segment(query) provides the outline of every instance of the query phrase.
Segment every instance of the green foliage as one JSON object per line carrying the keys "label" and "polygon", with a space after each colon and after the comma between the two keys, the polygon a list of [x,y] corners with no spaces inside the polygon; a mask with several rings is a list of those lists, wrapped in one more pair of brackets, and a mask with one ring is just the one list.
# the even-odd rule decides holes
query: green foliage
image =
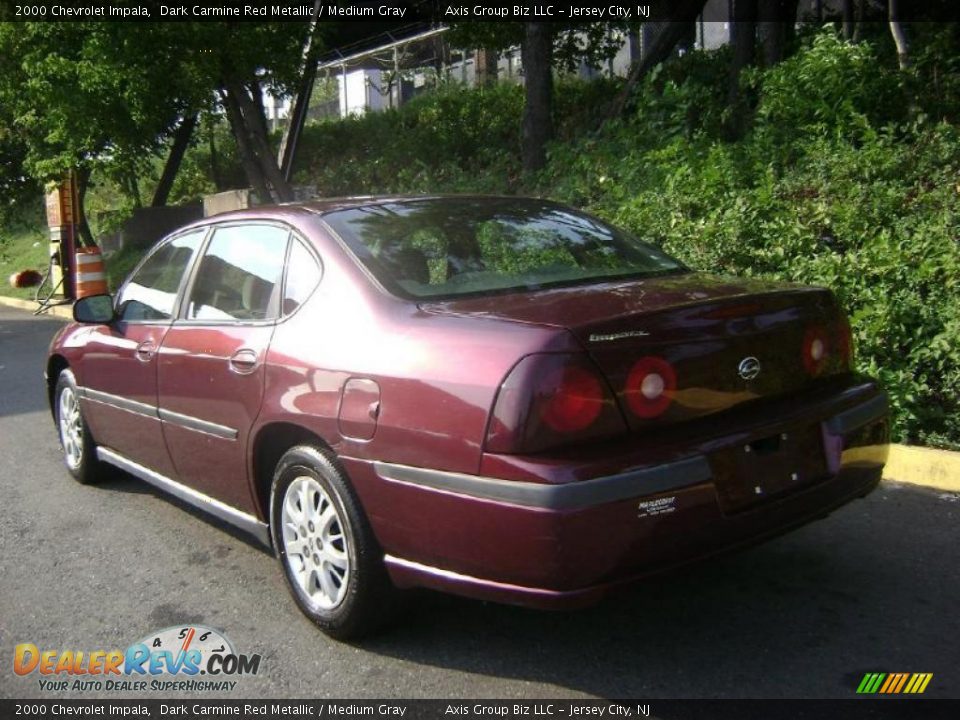
{"label": "green foliage", "polygon": [[396,109],[307,126],[302,137],[296,181],[316,185],[320,194],[328,196],[393,192],[498,192],[513,186],[519,173],[519,121],[523,103],[522,87],[506,83],[465,92],[459,85],[450,82]]}
{"label": "green foliage", "polygon": [[9,275],[24,270],[36,270],[42,274],[46,272],[49,259],[49,235],[44,232],[42,223],[43,203],[38,197],[31,204],[22,206],[16,215],[5,222],[0,232],[0,286],[4,295],[25,299],[34,299],[35,288],[13,288],[8,283]]}
{"label": "green foliage", "polygon": [[[751,132],[738,144],[720,141],[713,122],[720,104],[704,107],[693,124],[687,109],[708,97],[714,81],[674,66],[675,79],[652,76],[641,94],[633,119],[605,128],[602,134],[552,148],[551,165],[540,179],[540,191],[585,206],[667,249],[696,268],[712,272],[771,277],[832,287],[852,318],[859,369],[879,378],[891,395],[897,439],[960,448],[960,183],[960,129],[914,110],[934,100],[929,93],[907,92],[906,83],[925,88],[919,77],[905,78],[879,68],[870,47],[849,45],[829,35],[818,35],[808,49],[770,71],[756,72],[752,80],[760,100]],[[958,110],[939,99],[945,114]],[[644,131],[653,125],[659,130],[653,139]]]}

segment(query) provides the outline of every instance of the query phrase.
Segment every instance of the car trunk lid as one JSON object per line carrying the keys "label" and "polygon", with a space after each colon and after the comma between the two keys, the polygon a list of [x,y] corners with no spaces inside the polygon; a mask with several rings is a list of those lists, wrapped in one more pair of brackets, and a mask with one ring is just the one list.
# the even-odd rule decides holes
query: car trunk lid
{"label": "car trunk lid", "polygon": [[[636,431],[654,422],[670,423],[714,413],[749,401],[791,393],[847,366],[837,328],[841,319],[830,290],[770,281],[720,278],[693,273],[637,280],[596,284],[424,303],[420,307],[427,312],[487,317],[567,328],[580,342],[611,385],[629,426]],[[675,376],[675,386],[666,388],[672,399],[666,409],[652,415],[638,402],[639,380],[630,376],[659,365],[640,362],[648,357],[666,361]],[[828,358],[817,368],[804,361],[804,353],[809,350],[811,332],[822,339]]]}

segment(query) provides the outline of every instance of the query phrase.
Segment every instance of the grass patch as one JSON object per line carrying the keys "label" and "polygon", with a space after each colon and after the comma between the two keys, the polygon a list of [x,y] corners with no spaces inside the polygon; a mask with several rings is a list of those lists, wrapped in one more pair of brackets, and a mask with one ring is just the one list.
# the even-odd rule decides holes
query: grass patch
{"label": "grass patch", "polygon": [[10,285],[9,278],[13,273],[29,269],[45,274],[48,266],[49,258],[49,237],[42,228],[20,228],[15,230],[0,232],[0,295],[29,300],[34,300],[36,288],[15,288]]}

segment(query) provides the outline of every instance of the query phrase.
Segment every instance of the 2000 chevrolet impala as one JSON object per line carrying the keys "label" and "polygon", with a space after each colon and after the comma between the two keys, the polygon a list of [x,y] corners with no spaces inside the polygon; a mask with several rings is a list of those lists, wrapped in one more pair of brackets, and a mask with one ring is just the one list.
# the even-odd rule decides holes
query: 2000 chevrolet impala
{"label": "2000 chevrolet impala", "polygon": [[617,584],[796,527],[872,490],[881,476],[889,437],[887,400],[873,381],[852,373],[850,327],[828,289],[702,275],[599,220],[558,204],[529,198],[465,197],[356,198],[228,213],[193,224],[163,240],[140,263],[115,297],[89,297],[74,305],[75,319],[52,342],[47,367],[49,394],[68,470],[81,482],[93,482],[109,463],[253,533],[275,548],[295,601],[325,632],[338,637],[354,636],[376,626],[395,588],[428,587],[480,598],[543,607],[583,605]]}

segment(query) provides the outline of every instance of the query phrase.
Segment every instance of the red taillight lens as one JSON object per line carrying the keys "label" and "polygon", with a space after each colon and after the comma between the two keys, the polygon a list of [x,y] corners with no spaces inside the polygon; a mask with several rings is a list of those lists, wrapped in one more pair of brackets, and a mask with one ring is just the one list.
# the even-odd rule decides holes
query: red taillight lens
{"label": "red taillight lens", "polygon": [[604,378],[586,356],[574,354],[535,354],[523,358],[509,373],[499,389],[488,427],[485,448],[488,452],[509,453],[531,453],[567,444],[612,437],[626,432],[626,426]]}
{"label": "red taillight lens", "polygon": [[552,429],[561,433],[571,433],[583,430],[591,425],[599,416],[603,407],[604,393],[601,381],[593,374],[583,368],[575,366],[557,368],[542,382],[539,389],[541,397],[539,405],[541,419]]}
{"label": "red taillight lens", "polygon": [[827,361],[829,350],[828,335],[821,326],[809,327],[805,334],[802,349],[802,361],[807,373],[814,377],[819,375],[823,370]]}
{"label": "red taillight lens", "polygon": [[664,413],[671,404],[676,388],[676,373],[671,364],[663,358],[652,356],[645,356],[634,364],[627,378],[624,396],[629,409],[640,418],[651,419]]}
{"label": "red taillight lens", "polygon": [[841,316],[836,325],[836,345],[840,360],[842,370],[847,371],[852,368],[853,360],[853,348],[851,327],[846,317]]}

